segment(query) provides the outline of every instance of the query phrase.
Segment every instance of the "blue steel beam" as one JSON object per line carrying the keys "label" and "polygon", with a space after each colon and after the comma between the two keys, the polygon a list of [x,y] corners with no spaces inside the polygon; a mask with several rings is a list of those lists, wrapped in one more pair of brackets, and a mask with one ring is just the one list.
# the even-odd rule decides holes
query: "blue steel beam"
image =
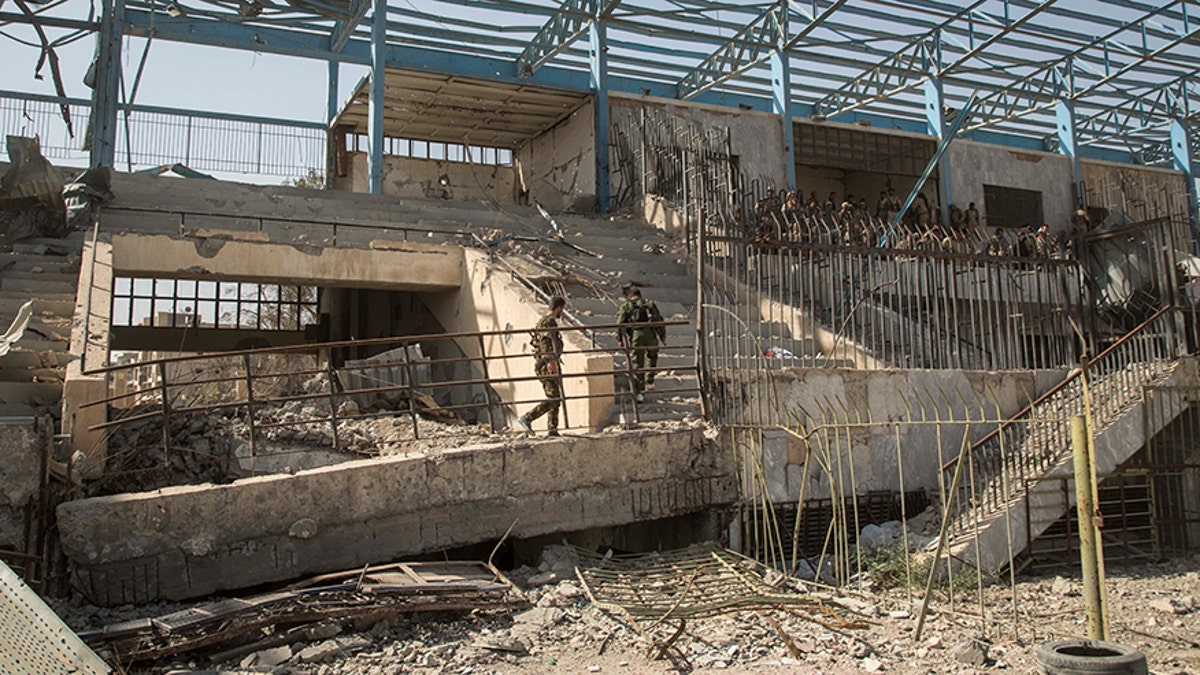
{"label": "blue steel beam", "polygon": [[387,0],[373,0],[370,88],[368,118],[368,192],[374,194],[382,194],[382,176],[385,104],[384,97],[387,61],[386,48],[386,32]]}
{"label": "blue steel beam", "polygon": [[886,247],[896,227],[912,205],[920,191],[931,175],[935,167],[940,166],[949,146],[960,132],[961,128],[972,115],[976,101],[976,95],[972,93],[955,119],[946,129],[937,146],[933,155],[903,203],[899,211],[879,241],[878,248]]}
{"label": "blue steel beam", "polygon": [[[1118,28],[1083,47],[1015,81],[1004,89],[991,93],[979,101],[977,116],[983,120],[967,128],[973,130],[1012,120],[1052,108],[1056,105],[1062,66],[1089,52],[1103,51],[1111,38],[1128,31],[1135,30],[1149,22],[1162,19],[1161,15],[1172,7],[1183,7],[1193,0],[1177,0],[1142,17],[1137,21]],[[1200,23],[1185,20],[1186,30],[1181,30],[1177,36],[1153,49],[1146,49],[1118,68],[1078,89],[1070,95],[1071,100],[1077,100],[1092,93],[1151,60],[1200,34]]]}
{"label": "blue steel beam", "polygon": [[799,15],[807,21],[795,36],[789,35],[789,22],[790,0],[780,0],[768,8],[741,31],[727,41],[681,79],[677,86],[679,98],[688,100],[768,60],[775,49],[787,50],[801,41],[845,4],[847,0],[812,0],[813,12]]}
{"label": "blue steel beam", "polygon": [[516,60],[515,68],[518,74],[528,76],[578,39],[593,25],[593,20],[597,18],[604,21],[616,8],[621,0],[563,0],[561,7],[543,26]]}
{"label": "blue steel beam", "polygon": [[1075,106],[1072,100],[1064,98],[1057,101],[1056,110],[1058,141],[1057,151],[1068,157],[1072,164],[1074,198],[1077,202],[1081,201],[1083,194],[1077,131],[1075,116]]}
{"label": "blue steel beam", "polygon": [[1188,193],[1189,217],[1193,241],[1193,253],[1200,251],[1200,222],[1197,217],[1197,195],[1195,183],[1196,174],[1193,153],[1193,145],[1194,137],[1188,125],[1177,119],[1171,126],[1171,141],[1170,145],[1175,168],[1183,172]]}
{"label": "blue steel beam", "polygon": [[1077,134],[1082,143],[1096,143],[1109,141],[1122,136],[1132,136],[1147,130],[1167,127],[1173,119],[1181,117],[1187,120],[1194,114],[1200,115],[1200,97],[1194,106],[1191,98],[1200,96],[1195,74],[1191,73],[1128,97],[1092,115],[1077,121]]}
{"label": "blue steel beam", "polygon": [[101,22],[95,66],[95,76],[92,103],[92,112],[89,122],[91,126],[91,143],[89,161],[90,166],[114,166],[116,153],[117,115],[121,89],[121,60],[125,14],[124,0],[103,0]]}
{"label": "blue steel beam", "polygon": [[[933,77],[926,80],[924,84],[928,133],[941,141],[946,138],[948,132],[945,114],[946,108],[943,88],[940,79]],[[952,178],[948,158],[945,153],[941,153],[937,164],[939,175],[939,212],[941,216],[941,222],[950,223],[950,218],[949,206],[952,202]]]}
{"label": "blue steel beam", "polygon": [[372,3],[368,0],[352,0],[350,19],[337,22],[330,39],[330,51],[339,52],[364,18]]}
{"label": "blue steel beam", "polygon": [[594,115],[594,141],[596,169],[597,208],[600,213],[607,213],[610,205],[610,161],[609,138],[610,115],[608,89],[608,52],[605,22],[598,16],[591,21],[589,28],[591,55],[590,82],[593,93]]}
{"label": "blue steel beam", "polygon": [[924,66],[930,58],[932,50],[940,47],[942,36],[955,22],[967,21],[972,43],[978,29],[971,13],[987,0],[979,0],[946,20],[942,25],[908,44],[815,103],[814,108],[817,113],[833,117],[919,87],[931,76],[943,77],[958,70],[970,60],[980,56],[996,43],[1009,36],[1059,0],[1046,0],[1015,21],[1000,25],[997,31],[978,44],[973,44],[950,64],[940,67],[934,73]]}

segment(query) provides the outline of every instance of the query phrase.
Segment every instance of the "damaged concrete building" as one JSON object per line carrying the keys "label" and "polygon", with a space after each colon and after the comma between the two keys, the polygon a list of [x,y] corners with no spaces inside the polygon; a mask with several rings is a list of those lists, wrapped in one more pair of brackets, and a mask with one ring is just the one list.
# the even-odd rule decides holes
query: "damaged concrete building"
{"label": "damaged concrete building", "polygon": [[[1194,553],[1200,543],[1200,294],[1192,98],[1200,56],[1188,2],[979,2],[968,7],[864,0],[743,5],[697,2],[497,2],[171,3],[105,0],[99,21],[39,12],[2,21],[46,31],[96,32],[92,99],[0,91],[10,162],[4,167],[0,318],[16,317],[1,347],[0,557],[44,595],[76,593],[98,607],[199,600],[392,561],[500,555],[516,566],[563,539],[581,550],[660,551],[713,541],[773,571],[843,588],[861,578],[869,553],[901,547],[975,579],[1057,567],[1078,558],[1070,418],[1085,415],[1091,423],[1107,560],[1138,561]],[[328,116],[316,123],[139,105],[128,58],[152,39],[328,61]],[[615,317],[631,286],[656,303],[664,338],[644,368]],[[554,296],[565,296],[560,375],[537,373],[530,333]],[[91,172],[67,169],[67,147],[28,131],[86,111]],[[519,434],[517,419],[544,399],[548,378],[562,392],[561,437]],[[308,178],[283,187],[213,179],[202,172],[255,174],[262,180]],[[341,71],[368,69],[342,101]],[[290,159],[286,147],[306,147],[308,164]]]}

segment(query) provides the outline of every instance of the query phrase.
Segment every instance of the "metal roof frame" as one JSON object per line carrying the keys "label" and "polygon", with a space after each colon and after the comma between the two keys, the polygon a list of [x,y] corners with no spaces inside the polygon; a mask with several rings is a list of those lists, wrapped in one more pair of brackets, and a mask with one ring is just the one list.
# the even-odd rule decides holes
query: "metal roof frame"
{"label": "metal roof frame", "polygon": [[[407,0],[384,4],[386,66],[578,91],[591,90],[592,44],[582,39],[593,25],[603,27],[607,81],[611,90],[771,110],[777,82],[767,61],[780,53],[789,79],[787,113],[848,122],[870,117],[892,128],[919,130],[926,120],[922,83],[937,77],[948,109],[959,109],[972,93],[978,95],[977,115],[964,134],[1025,145],[1030,138],[1053,149],[1056,123],[1053,107],[1062,99],[1074,104],[1080,144],[1138,159],[1129,149],[1168,143],[1172,120],[1192,121],[1193,74],[1200,66],[1196,0],[974,0],[965,6],[946,0],[443,0]],[[371,64],[372,0],[104,0],[105,9],[123,7],[122,33],[352,63]],[[54,2],[27,13],[0,12],[0,26],[31,23],[43,31],[95,30],[99,22],[63,14]]]}

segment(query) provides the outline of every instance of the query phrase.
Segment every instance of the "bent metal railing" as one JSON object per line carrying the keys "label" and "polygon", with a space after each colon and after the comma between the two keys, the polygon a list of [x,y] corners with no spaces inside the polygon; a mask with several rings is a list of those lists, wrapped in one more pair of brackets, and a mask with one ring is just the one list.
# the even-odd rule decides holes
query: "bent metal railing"
{"label": "bent metal railing", "polygon": [[[967,463],[951,508],[952,535],[973,536],[981,522],[1010,508],[1025,492],[1027,484],[1072,456],[1069,417],[1087,414],[1085,387],[1090,400],[1092,433],[1099,434],[1142,400],[1144,388],[1162,382],[1185,351],[1180,341],[1184,310],[1165,306],[1080,368],[1073,370],[1064,380],[973,444],[965,455]],[[943,475],[952,475],[960,458],[955,458],[943,465]]]}
{"label": "bent metal railing", "polygon": [[[79,407],[108,406],[108,421],[88,427],[104,434],[105,441],[137,425],[152,425],[153,448],[140,431],[126,447],[109,447],[105,478],[141,471],[155,471],[188,462],[179,456],[211,460],[213,439],[205,436],[214,415],[255,459],[265,442],[280,440],[278,430],[291,429],[286,438],[295,445],[362,455],[380,455],[378,448],[347,442],[346,437],[371,430],[355,429],[354,423],[384,418],[408,420],[400,439],[420,440],[426,431],[439,435],[430,418],[459,426],[475,426],[484,437],[505,430],[511,409],[521,414],[544,399],[536,373],[528,347],[529,329],[419,335],[311,344],[146,360],[89,370],[87,376],[103,375],[109,380],[108,396],[82,403]],[[696,365],[635,369],[631,366],[594,370],[571,369],[578,356],[616,355],[616,351],[595,346],[589,338],[577,342],[588,347],[567,349],[563,356],[561,429],[582,429],[587,425],[566,416],[569,402],[602,398],[628,397],[638,422],[638,402],[629,390],[615,395],[612,387],[587,388],[583,378],[632,378],[637,372],[694,371]],[[559,327],[560,333],[616,332],[620,324]],[[700,397],[696,385],[658,389],[655,395]],[[692,344],[665,344],[657,348],[664,353],[691,353]],[[646,326],[688,326],[688,321],[664,321]],[[496,388],[522,392],[502,399]],[[366,352],[374,355],[363,359],[349,358]],[[138,459],[152,449],[153,460]]]}

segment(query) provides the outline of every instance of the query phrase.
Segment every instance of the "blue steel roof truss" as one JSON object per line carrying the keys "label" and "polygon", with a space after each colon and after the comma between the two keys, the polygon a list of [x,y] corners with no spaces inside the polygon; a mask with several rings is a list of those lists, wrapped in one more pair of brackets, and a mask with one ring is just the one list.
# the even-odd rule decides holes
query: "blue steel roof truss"
{"label": "blue steel roof truss", "polygon": [[[399,0],[387,9],[387,67],[410,68],[587,92],[591,60],[583,37],[595,20],[606,25],[609,89],[769,110],[772,93],[770,55],[782,49],[792,82],[790,104],[795,117],[823,116],[833,120],[892,120],[895,128],[915,129],[924,123],[922,83],[936,76],[945,90],[945,105],[958,109],[974,93],[978,110],[964,134],[1004,134],[1054,145],[1055,102],[1068,99],[1075,105],[1079,143],[1146,157],[1161,156],[1154,146],[1168,143],[1171,119],[1195,122],[1196,71],[1200,64],[1196,0],[973,0],[966,5],[946,0],[441,0]],[[126,0],[126,33],[307,57],[370,64],[370,0]],[[51,6],[32,16],[0,12],[0,27],[35,24],[44,30],[76,31],[96,26]]]}

